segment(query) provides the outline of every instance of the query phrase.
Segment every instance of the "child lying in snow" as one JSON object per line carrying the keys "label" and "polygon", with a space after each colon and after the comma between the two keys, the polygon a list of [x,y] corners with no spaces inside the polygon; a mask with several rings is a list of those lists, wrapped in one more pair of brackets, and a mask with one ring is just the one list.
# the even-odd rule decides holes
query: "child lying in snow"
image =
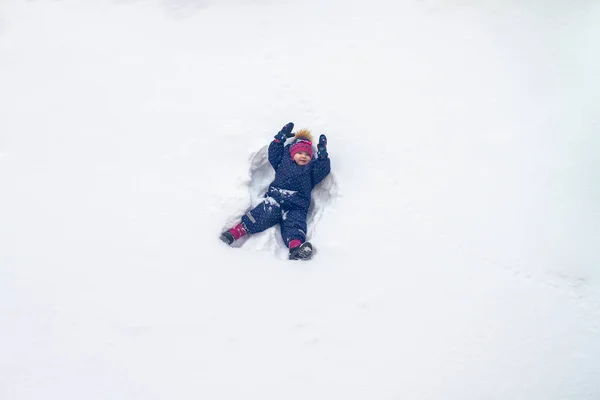
{"label": "child lying in snow", "polygon": [[[310,131],[304,129],[292,134],[294,124],[290,122],[281,129],[275,136],[268,149],[268,158],[270,163],[276,171],[275,179],[270,185],[262,202],[243,216],[240,224],[222,233],[221,238],[225,243],[230,244],[244,235],[261,232],[279,223],[283,239],[290,250],[289,255],[290,260],[305,260],[310,258],[312,254],[312,245],[306,241],[306,235],[307,225],[306,221],[311,198],[311,190],[330,173],[330,161],[326,148],[327,140],[325,135],[321,135],[318,144],[318,158],[313,158],[312,136]],[[284,147],[285,141],[290,137],[295,137],[294,143]]]}

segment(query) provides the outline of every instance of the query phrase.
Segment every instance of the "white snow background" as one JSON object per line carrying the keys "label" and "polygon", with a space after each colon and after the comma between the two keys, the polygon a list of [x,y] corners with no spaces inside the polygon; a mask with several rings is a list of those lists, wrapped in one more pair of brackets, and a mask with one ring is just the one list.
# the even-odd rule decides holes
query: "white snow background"
{"label": "white snow background", "polygon": [[[600,160],[600,2],[579,0],[403,0],[225,0],[219,1],[3,0],[0,4],[0,400],[186,399],[275,399],[600,400]],[[333,173],[328,187],[320,187],[325,202],[310,238],[319,251],[311,262],[287,262],[273,230],[239,248],[229,248],[217,239],[221,229],[250,205],[252,191],[266,182],[252,179],[251,161],[289,120],[328,137]]]}

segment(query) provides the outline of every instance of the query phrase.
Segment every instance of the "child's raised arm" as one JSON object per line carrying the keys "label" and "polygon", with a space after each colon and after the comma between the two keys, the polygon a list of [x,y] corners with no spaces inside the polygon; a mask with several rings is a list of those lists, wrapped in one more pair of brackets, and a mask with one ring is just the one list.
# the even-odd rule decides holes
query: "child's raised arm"
{"label": "child's raised arm", "polygon": [[287,139],[294,136],[292,132],[294,125],[291,121],[283,127],[274,137],[275,138],[271,143],[268,150],[268,158],[270,163],[274,169],[277,169],[282,160],[283,152],[284,148],[284,144]]}
{"label": "child's raised arm", "polygon": [[326,136],[322,134],[319,139],[318,147],[318,155],[317,159],[313,162],[311,171],[312,175],[312,179],[313,187],[322,181],[330,172],[331,168],[326,146],[327,146],[327,140]]}

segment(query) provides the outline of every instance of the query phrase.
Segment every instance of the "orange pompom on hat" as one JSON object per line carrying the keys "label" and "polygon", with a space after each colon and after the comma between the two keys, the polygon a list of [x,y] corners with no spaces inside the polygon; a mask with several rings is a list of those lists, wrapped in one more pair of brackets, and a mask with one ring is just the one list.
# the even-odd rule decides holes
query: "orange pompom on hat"
{"label": "orange pompom on hat", "polygon": [[307,152],[312,159],[313,154],[313,150],[312,141],[313,140],[311,132],[307,129],[300,129],[295,135],[295,140],[290,149],[290,154],[292,159],[296,153],[301,152]]}

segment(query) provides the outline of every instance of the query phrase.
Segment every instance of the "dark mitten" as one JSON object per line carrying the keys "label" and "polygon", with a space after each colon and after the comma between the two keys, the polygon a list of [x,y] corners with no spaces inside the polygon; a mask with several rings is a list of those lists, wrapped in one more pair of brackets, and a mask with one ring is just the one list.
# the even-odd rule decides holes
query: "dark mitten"
{"label": "dark mitten", "polygon": [[289,138],[295,136],[292,132],[294,125],[291,121],[290,123],[286,124],[274,137],[277,141],[284,142]]}
{"label": "dark mitten", "polygon": [[328,157],[327,148],[326,149],[327,144],[327,140],[326,136],[322,134],[321,136],[320,134],[319,142],[317,146],[318,152],[318,158],[323,159]]}

